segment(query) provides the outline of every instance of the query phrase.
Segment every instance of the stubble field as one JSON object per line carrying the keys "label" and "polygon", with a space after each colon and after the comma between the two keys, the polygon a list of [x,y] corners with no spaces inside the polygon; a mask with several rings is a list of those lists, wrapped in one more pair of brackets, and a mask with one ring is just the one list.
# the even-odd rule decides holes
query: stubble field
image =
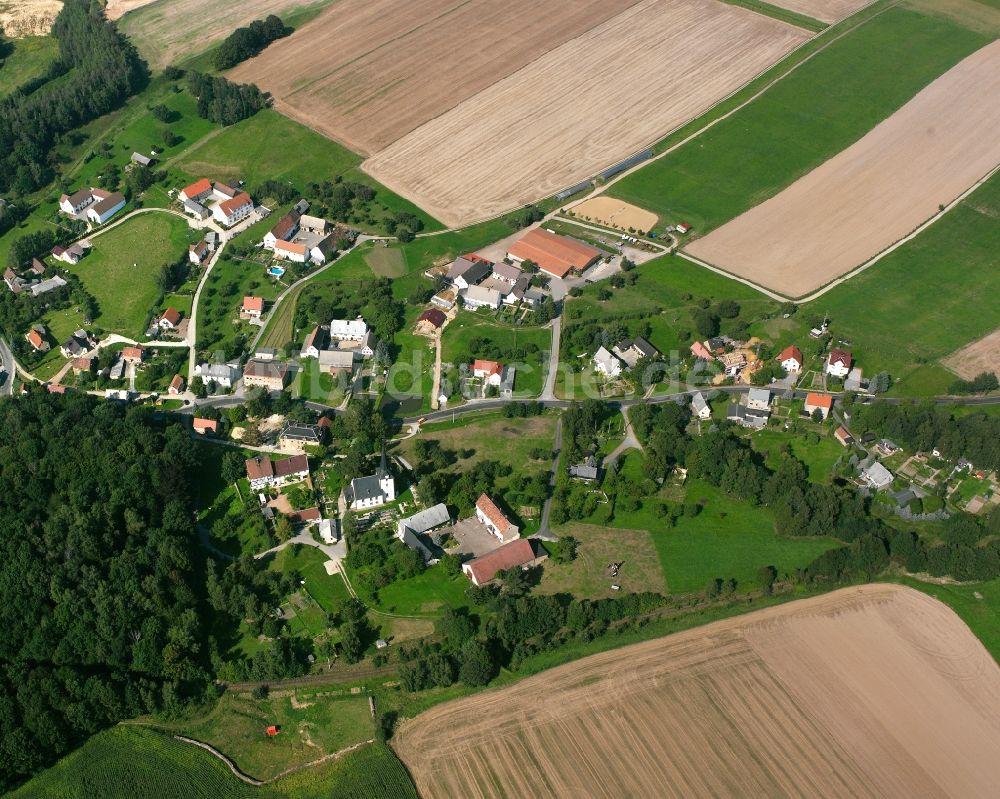
{"label": "stubble field", "polygon": [[396,0],[341,0],[289,38],[272,44],[262,54],[236,67],[230,75],[235,81],[255,83],[274,95],[276,109],[363,154],[372,154],[549,51],[636,4],[638,0],[578,0],[570,4],[544,0],[515,0],[500,4],[487,0],[412,0],[401,14]]}
{"label": "stubble field", "polygon": [[984,372],[991,372],[1000,374],[1000,327],[988,335],[971,343],[957,351],[943,360],[944,365],[960,377],[969,380]]}
{"label": "stubble field", "polygon": [[1000,163],[1000,140],[993,134],[1000,125],[1000,44],[997,40],[963,60],[864,137],[781,192],[685,248],[691,255],[792,298],[803,296],[859,266],[933,216],[941,205],[949,204]]}
{"label": "stubble field", "polygon": [[869,4],[874,0],[767,0],[773,5],[828,23],[836,22],[856,12]]}
{"label": "stubble field", "polygon": [[640,149],[700,113],[785,55],[810,36],[806,31],[716,0],[646,0],[557,48],[405,136],[361,165],[365,171],[450,225],[459,226],[496,215],[518,205],[536,201],[593,174]]}
{"label": "stubble field", "polygon": [[961,620],[939,601],[902,586],[875,585],[845,589],[583,659],[506,687],[438,706],[403,724],[392,742],[425,799],[456,796],[610,797],[661,796],[987,797],[993,795],[1000,772],[1000,668]]}

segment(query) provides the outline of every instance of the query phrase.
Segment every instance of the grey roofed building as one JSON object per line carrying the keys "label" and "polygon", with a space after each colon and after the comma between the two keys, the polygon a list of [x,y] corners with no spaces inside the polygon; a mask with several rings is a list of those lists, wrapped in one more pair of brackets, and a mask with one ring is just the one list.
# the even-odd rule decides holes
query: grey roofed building
{"label": "grey roofed building", "polygon": [[344,492],[349,506],[355,502],[361,502],[378,498],[383,497],[384,493],[381,484],[380,476],[376,474],[367,476],[354,478]]}
{"label": "grey roofed building", "polygon": [[771,395],[769,389],[759,388],[751,388],[748,393],[747,402],[748,408],[758,410],[764,410],[770,407]]}
{"label": "grey roofed building", "polygon": [[569,470],[569,475],[574,478],[589,481],[599,479],[600,469],[595,458],[591,455],[586,458],[582,463],[570,465]]}
{"label": "grey roofed building", "polygon": [[115,380],[121,379],[124,375],[126,365],[124,359],[119,357],[115,362],[110,369],[109,376],[110,379]]}
{"label": "grey roofed building", "polygon": [[522,271],[519,267],[508,264],[503,261],[494,265],[492,268],[493,275],[499,279],[509,283],[515,283],[522,275]]}
{"label": "grey roofed building", "polygon": [[727,409],[727,420],[736,422],[744,426],[756,429],[762,429],[766,424],[770,415],[768,411],[748,407],[734,402],[729,405]]}
{"label": "grey roofed building", "polygon": [[31,294],[36,297],[49,291],[66,286],[67,282],[57,275],[48,279],[31,285],[30,288]]}
{"label": "grey roofed building", "polygon": [[354,349],[321,350],[319,354],[318,362],[321,369],[349,369],[353,368],[356,352]]}
{"label": "grey roofed building", "polygon": [[700,417],[707,412],[710,416],[710,408],[703,394],[699,391],[694,394],[691,402],[694,413]]}
{"label": "grey roofed building", "polygon": [[320,440],[319,427],[314,425],[294,424],[296,425],[289,425],[280,433],[279,438],[294,441],[300,441],[312,444],[319,444]]}
{"label": "grey roofed building", "polygon": [[400,537],[403,528],[409,529],[415,533],[423,533],[451,522],[451,516],[445,504],[441,503],[421,511],[409,517],[399,520],[398,529]]}
{"label": "grey roofed building", "polygon": [[886,467],[879,462],[875,461],[865,468],[861,474],[861,477],[867,484],[876,489],[880,489],[892,484],[893,479],[893,475]]}
{"label": "grey roofed building", "polygon": [[398,536],[403,543],[410,548],[418,552],[426,563],[430,562],[434,557],[433,553],[424,543],[417,534],[412,531],[409,527],[402,527]]}
{"label": "grey roofed building", "polygon": [[855,367],[849,373],[845,379],[844,386],[844,391],[860,391],[862,388],[862,380],[863,374],[862,369]]}
{"label": "grey roofed building", "polygon": [[308,201],[303,198],[302,197],[295,205],[293,209],[296,212],[300,215],[309,211],[310,205]]}
{"label": "grey roofed building", "polygon": [[473,285],[478,283],[486,277],[492,270],[492,265],[487,261],[471,261],[463,257],[455,259],[446,276],[448,280],[453,282],[461,278],[469,285]]}
{"label": "grey roofed building", "polygon": [[148,167],[154,163],[155,159],[149,157],[137,152],[133,152],[131,156],[131,161],[140,165]]}
{"label": "grey roofed building", "polygon": [[192,200],[186,200],[182,203],[186,213],[188,213],[202,220],[207,219],[211,214],[209,210],[204,206],[197,202]]}
{"label": "grey roofed building", "polygon": [[258,360],[273,360],[278,354],[276,348],[264,347],[258,347],[254,353],[254,357]]}
{"label": "grey roofed building", "polygon": [[528,288],[524,293],[524,300],[535,306],[539,305],[544,302],[548,295],[543,291],[537,288]]}

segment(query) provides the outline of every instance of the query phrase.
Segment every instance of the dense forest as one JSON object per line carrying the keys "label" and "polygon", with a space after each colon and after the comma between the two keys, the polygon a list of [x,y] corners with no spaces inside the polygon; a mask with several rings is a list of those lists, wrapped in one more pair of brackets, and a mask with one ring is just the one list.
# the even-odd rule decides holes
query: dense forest
{"label": "dense forest", "polygon": [[[0,645],[0,791],[46,765],[96,731],[119,720],[152,711],[168,712],[214,695],[212,681],[219,656],[212,635],[237,624],[252,609],[270,605],[283,589],[271,581],[280,579],[243,560],[221,569],[208,568],[197,541],[192,512],[203,476],[203,452],[180,424],[157,424],[145,409],[128,409],[81,395],[50,396],[39,387],[17,401],[0,401],[0,577],[0,625],[4,632]],[[279,638],[273,648],[279,651],[285,643]]]}
{"label": "dense forest", "polygon": [[130,42],[104,17],[102,5],[84,0],[66,0],[52,28],[52,34],[59,42],[59,57],[45,76],[0,101],[0,193],[11,191],[22,195],[36,190],[52,181],[56,146],[64,135],[116,108],[144,85],[148,77],[145,65]]}
{"label": "dense forest", "polygon": [[247,59],[257,55],[270,43],[291,33],[292,29],[284,24],[280,18],[272,14],[262,20],[253,20],[248,26],[238,28],[221,43],[213,54],[213,64],[216,70],[226,70]]}
{"label": "dense forest", "polygon": [[231,125],[250,117],[268,105],[268,97],[254,84],[237,84],[220,77],[193,71],[187,73],[188,90],[197,98],[197,108],[199,116],[225,126]]}

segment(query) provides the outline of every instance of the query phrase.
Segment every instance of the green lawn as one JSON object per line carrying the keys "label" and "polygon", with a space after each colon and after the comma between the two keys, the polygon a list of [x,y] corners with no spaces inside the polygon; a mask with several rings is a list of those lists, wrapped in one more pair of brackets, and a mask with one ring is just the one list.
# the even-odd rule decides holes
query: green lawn
{"label": "green lawn", "polygon": [[12,40],[5,40],[5,46],[10,46],[13,50],[0,62],[0,97],[9,94],[29,80],[41,76],[52,62],[58,57],[58,43],[52,36],[33,36]]}
{"label": "green lawn", "polygon": [[514,327],[494,321],[492,314],[485,316],[480,313],[460,312],[456,319],[449,323],[442,336],[442,362],[455,364],[466,363],[477,357],[487,357],[485,353],[473,351],[471,344],[474,338],[484,338],[508,352],[516,348],[525,350],[525,360],[503,362],[516,367],[515,384],[515,395],[519,397],[535,397],[541,393],[547,364],[547,355],[551,346],[551,331],[540,327]]}
{"label": "green lawn", "polygon": [[[433,617],[439,615],[445,607],[458,608],[469,605],[464,593],[470,584],[465,575],[448,576],[443,568],[434,565],[415,577],[394,581],[378,591],[377,597],[362,597],[376,610],[399,615]],[[358,582],[354,581],[355,588],[360,591]]]}
{"label": "green lawn", "polygon": [[439,224],[411,203],[398,196],[361,171],[358,166],[363,159],[342,146],[269,109],[265,109],[252,117],[229,127],[186,153],[177,166],[192,177],[207,176],[221,180],[242,178],[251,189],[264,180],[288,180],[308,196],[308,184],[333,181],[338,177],[368,185],[376,190],[376,196],[372,204],[374,223],[361,219],[350,222],[364,229],[377,228],[380,219],[390,212],[405,211],[414,213],[423,220],[427,230],[441,229]]}
{"label": "green lawn", "polygon": [[949,20],[895,8],[880,14],[813,57],[750,104],[684,146],[615,184],[608,193],[658,213],[663,222],[687,221],[703,234],[767,199],[854,142],[912,98],[920,89],[990,40]]}
{"label": "green lawn", "polygon": [[198,236],[184,221],[174,216],[158,213],[147,213],[135,217],[101,235],[92,238],[93,251],[70,269],[80,277],[87,289],[96,299],[101,312],[95,323],[107,331],[133,337],[143,337],[147,321],[156,308],[160,292],[155,283],[155,273],[162,265],[176,261]]}
{"label": "green lawn", "polygon": [[321,371],[318,360],[314,358],[299,359],[301,370],[296,376],[290,388],[293,397],[298,397],[332,406],[338,406],[343,400],[345,391],[340,382],[342,380],[346,381],[346,376],[335,377]]}
{"label": "green lawn", "polygon": [[337,573],[332,575],[327,574],[325,567],[328,558],[316,548],[305,546],[290,546],[278,553],[268,568],[286,573],[296,571],[305,582],[304,589],[313,600],[327,613],[333,612],[335,604],[338,600],[347,598],[349,593],[341,575]]}
{"label": "green lawn", "polygon": [[768,453],[767,462],[770,467],[777,467],[779,451],[786,444],[791,447],[792,454],[806,465],[809,479],[814,482],[830,483],[832,478],[832,469],[837,460],[842,458],[846,460],[849,456],[849,451],[843,447],[833,438],[828,429],[820,433],[817,441],[810,441],[810,434],[793,434],[771,429],[765,429],[751,434],[751,440],[755,451]]}

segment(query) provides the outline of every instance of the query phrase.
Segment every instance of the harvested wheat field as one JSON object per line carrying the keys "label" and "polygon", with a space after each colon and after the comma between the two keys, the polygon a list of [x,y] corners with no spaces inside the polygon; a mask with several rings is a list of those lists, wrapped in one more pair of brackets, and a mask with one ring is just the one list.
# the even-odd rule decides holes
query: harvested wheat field
{"label": "harvested wheat field", "polygon": [[995,41],[963,60],[855,143],[775,196],[686,247],[686,251],[697,258],[776,291],[789,298],[801,297],[854,269],[920,226],[1000,164],[1000,138],[995,135],[1000,125],[1000,41]]}
{"label": "harvested wheat field", "polygon": [[903,586],[874,585],[845,589],[594,656],[540,674],[504,688],[443,704],[403,723],[392,742],[425,799],[452,797],[710,797],[992,797],[1000,778],[1000,668],[961,620],[939,601]]}
{"label": "harvested wheat field", "polygon": [[597,196],[583,201],[570,209],[576,218],[624,230],[649,231],[657,224],[658,219],[657,215],[629,203],[614,198],[603,196]]}
{"label": "harvested wheat field", "polygon": [[405,136],[365,162],[361,167],[386,185],[451,226],[464,225],[502,213],[518,205],[540,199],[593,174],[635,152],[694,117],[785,55],[808,37],[808,32],[752,12],[714,0],[646,0],[557,48]]}
{"label": "harvested wheat field", "polygon": [[411,0],[400,14],[397,0],[341,0],[289,38],[272,44],[259,56],[235,67],[230,76],[237,81],[254,83],[273,94],[277,110],[363,154],[373,153],[566,41],[572,39],[635,4],[638,0],[576,0],[570,4],[553,0],[511,0],[503,4],[487,0]]}
{"label": "harvested wheat field", "polygon": [[62,0],[0,0],[0,29],[6,37],[13,38],[47,34],[50,30],[55,19],[62,7]]}
{"label": "harvested wheat field", "polygon": [[871,4],[874,0],[769,0],[770,4],[828,23],[833,23],[853,14],[862,8]]}
{"label": "harvested wheat field", "polygon": [[1000,376],[1000,327],[986,336],[965,346],[943,360],[943,364],[961,378],[969,380],[984,372],[991,372]]}
{"label": "harvested wheat field", "polygon": [[314,0],[308,3],[301,0],[217,0],[208,4],[202,0],[157,0],[148,4],[134,2],[130,4],[135,10],[125,8],[119,25],[153,69],[160,69],[169,64],[177,64],[188,58],[203,52],[229,35],[236,28],[272,14],[282,15],[305,8],[325,5],[332,0]]}
{"label": "harvested wheat field", "polygon": [[111,20],[117,20],[127,13],[133,11],[159,0],[107,0],[105,7],[105,16]]}

